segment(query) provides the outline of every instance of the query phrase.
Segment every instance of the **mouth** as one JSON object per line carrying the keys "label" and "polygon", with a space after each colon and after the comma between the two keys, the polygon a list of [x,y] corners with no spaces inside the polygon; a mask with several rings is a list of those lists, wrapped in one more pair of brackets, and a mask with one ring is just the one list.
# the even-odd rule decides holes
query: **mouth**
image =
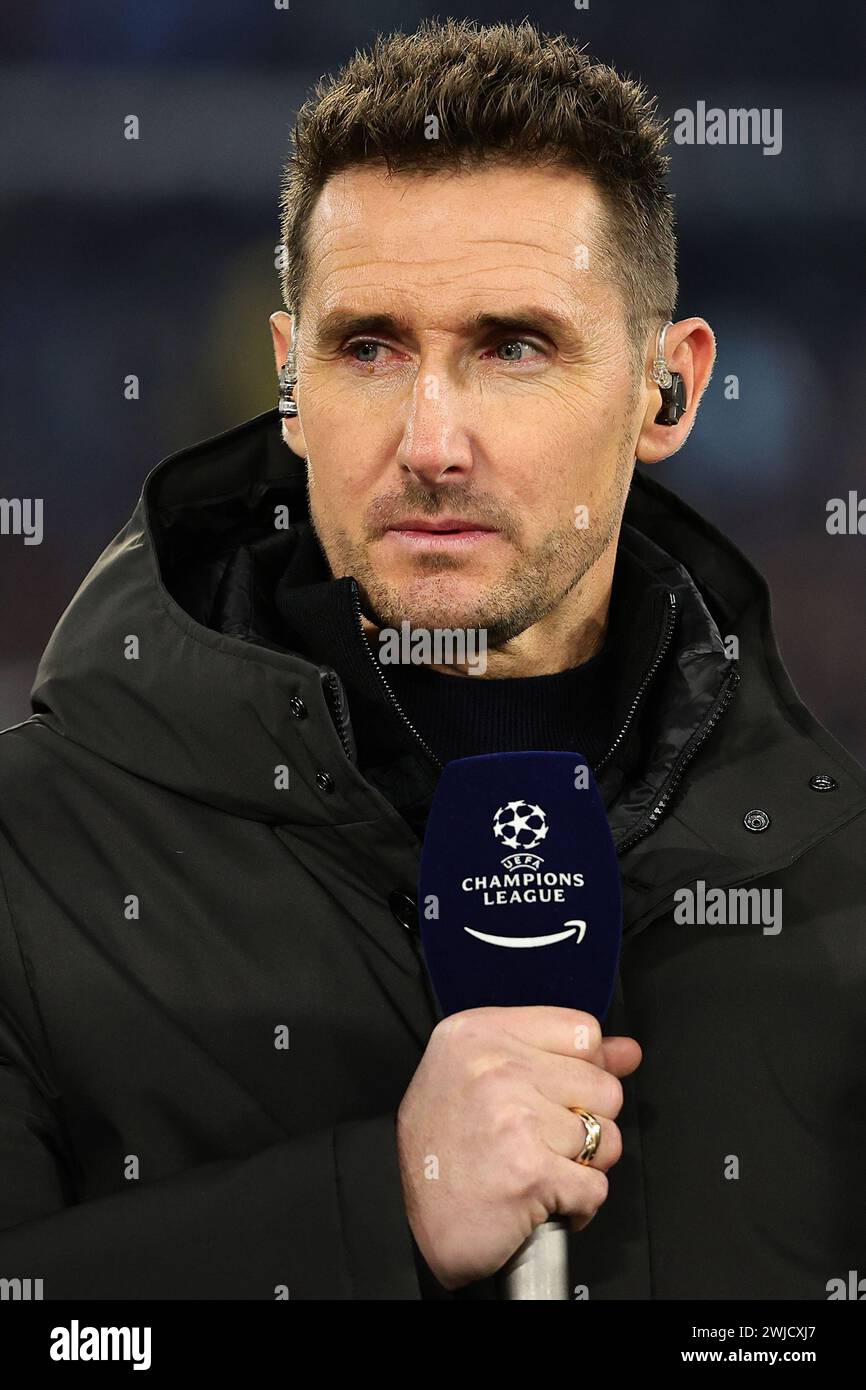
{"label": "mouth", "polygon": [[385,539],[389,538],[406,547],[425,550],[460,549],[474,546],[499,534],[496,529],[481,523],[457,517],[445,517],[432,518],[411,517],[393,524],[385,534]]}

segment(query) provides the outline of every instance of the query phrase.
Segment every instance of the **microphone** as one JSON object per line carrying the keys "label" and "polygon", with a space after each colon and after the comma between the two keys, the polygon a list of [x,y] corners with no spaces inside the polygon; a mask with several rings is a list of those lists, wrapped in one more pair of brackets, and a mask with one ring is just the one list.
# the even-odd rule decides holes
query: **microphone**
{"label": "microphone", "polygon": [[[571,752],[529,751],[467,757],[445,764],[432,801],[421,852],[418,903],[423,954],[442,1015],[485,1006],[551,1005],[583,1010],[603,1020],[611,1003],[618,969],[622,930],[621,883],[617,853],[601,796],[585,757]],[[505,1299],[569,1299],[567,1222],[554,1217],[540,1225],[497,1274],[497,1291]]]}

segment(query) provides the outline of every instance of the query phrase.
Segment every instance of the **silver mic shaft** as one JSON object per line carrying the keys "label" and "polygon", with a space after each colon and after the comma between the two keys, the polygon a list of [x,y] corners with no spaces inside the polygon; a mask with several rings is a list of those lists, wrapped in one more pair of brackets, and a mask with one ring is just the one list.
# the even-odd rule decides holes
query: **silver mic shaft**
{"label": "silver mic shaft", "polygon": [[497,1273],[495,1280],[498,1297],[504,1300],[541,1300],[566,1301],[570,1298],[568,1255],[568,1222],[557,1218],[552,1218],[542,1223]]}

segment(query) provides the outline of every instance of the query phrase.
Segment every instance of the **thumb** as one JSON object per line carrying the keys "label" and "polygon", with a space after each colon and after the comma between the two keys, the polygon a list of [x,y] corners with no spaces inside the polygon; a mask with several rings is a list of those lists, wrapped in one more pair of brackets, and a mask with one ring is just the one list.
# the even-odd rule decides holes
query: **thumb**
{"label": "thumb", "polygon": [[602,1054],[600,1064],[613,1075],[620,1077],[629,1075],[636,1070],[643,1058],[642,1048],[634,1038],[623,1036],[613,1036],[602,1039],[600,1050]]}

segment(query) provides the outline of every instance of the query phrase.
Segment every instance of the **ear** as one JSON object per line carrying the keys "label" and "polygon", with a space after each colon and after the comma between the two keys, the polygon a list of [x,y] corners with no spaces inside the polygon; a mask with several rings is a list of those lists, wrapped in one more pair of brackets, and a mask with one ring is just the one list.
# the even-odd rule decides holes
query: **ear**
{"label": "ear", "polygon": [[[294,317],[284,311],[276,311],[269,319],[278,379],[291,347],[296,344]],[[282,422],[283,439],[293,452],[304,458],[308,456],[299,415],[292,417],[285,417]],[[298,385],[296,384],[292,395],[299,405]]]}
{"label": "ear", "polygon": [[655,418],[662,406],[661,392],[649,375],[655,355],[657,336],[653,336],[645,365],[645,413],[635,448],[635,456],[640,463],[654,463],[670,456],[682,447],[691,431],[701,398],[710,378],[716,354],[715,338],[708,324],[698,317],[676,322],[668,331],[666,339],[666,360],[669,370],[682,376],[686,398],[686,409],[675,426],[656,425]]}

